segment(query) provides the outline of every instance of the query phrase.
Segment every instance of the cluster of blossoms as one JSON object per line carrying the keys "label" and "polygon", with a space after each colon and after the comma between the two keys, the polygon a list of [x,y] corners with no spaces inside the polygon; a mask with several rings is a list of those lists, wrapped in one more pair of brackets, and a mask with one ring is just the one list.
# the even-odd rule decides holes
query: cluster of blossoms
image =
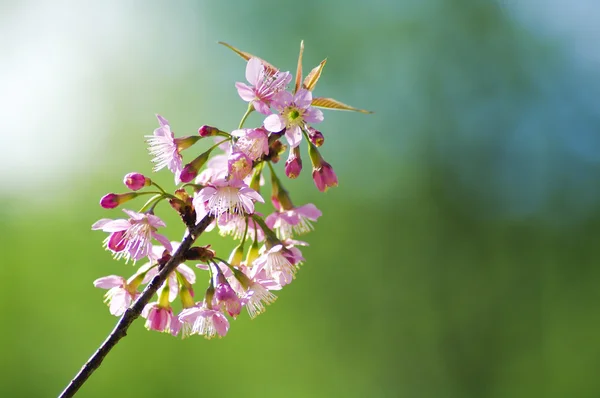
{"label": "cluster of blossoms", "polygon": [[[337,177],[330,164],[324,160],[318,149],[324,142],[323,134],[311,126],[323,121],[323,112],[316,107],[364,112],[329,98],[313,98],[312,92],[321,74],[325,61],[311,71],[302,82],[301,75],[302,45],[294,89],[287,91],[293,76],[288,72],[282,72],[265,61],[225,44],[246,60],[246,83],[235,83],[240,98],[250,104],[237,129],[228,131],[204,125],[194,135],[176,138],[168,120],[158,115],[158,126],[147,140],[155,171],[166,168],[172,172],[177,186],[173,194],[169,193],[145,175],[138,173],[126,174],[124,183],[130,192],[105,195],[100,202],[102,208],[113,209],[141,195],[152,195],[139,211],[125,210],[126,219],[100,219],[91,227],[109,233],[103,244],[118,259],[123,258],[127,261],[149,260],[129,278],[113,275],[96,279],[94,286],[108,290],[105,297],[112,315],[121,316],[140,296],[142,286],[149,283],[171,259],[177,258],[181,260],[157,291],[157,301],[146,304],[142,312],[146,328],[183,336],[198,334],[206,337],[223,336],[228,332],[230,318],[236,318],[244,307],[253,319],[277,298],[273,292],[291,283],[304,259],[300,250],[305,243],[294,238],[311,230],[322,212],[313,204],[295,206],[273,167],[288,150],[285,173],[288,178],[298,178],[302,169],[300,145],[304,137],[307,143],[314,183],[321,192],[337,185]],[[208,222],[206,230],[215,229],[223,236],[229,236],[239,241],[226,261],[218,256],[209,246],[193,246],[176,255],[181,243],[171,241],[157,231],[166,225],[154,212],[157,204],[165,200],[178,212],[186,228],[184,237],[188,237],[199,223]],[[270,169],[271,195],[274,211],[266,217],[255,211],[255,202],[265,203],[260,189],[264,185],[263,170]],[[208,136],[215,139],[215,144],[185,165],[181,153]],[[202,298],[197,299],[195,292],[196,275],[194,269],[208,273],[208,286]],[[265,116],[261,126],[244,129],[246,118],[254,110]],[[181,309],[177,314],[171,304],[179,297]]]}

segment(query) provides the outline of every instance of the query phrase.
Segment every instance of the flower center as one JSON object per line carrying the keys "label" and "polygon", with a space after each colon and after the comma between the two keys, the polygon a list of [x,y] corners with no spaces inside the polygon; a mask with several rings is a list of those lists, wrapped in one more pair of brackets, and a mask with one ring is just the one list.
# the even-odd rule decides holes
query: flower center
{"label": "flower center", "polygon": [[302,121],[302,114],[301,110],[296,107],[288,107],[284,113],[286,114],[287,123],[287,127],[300,124]]}

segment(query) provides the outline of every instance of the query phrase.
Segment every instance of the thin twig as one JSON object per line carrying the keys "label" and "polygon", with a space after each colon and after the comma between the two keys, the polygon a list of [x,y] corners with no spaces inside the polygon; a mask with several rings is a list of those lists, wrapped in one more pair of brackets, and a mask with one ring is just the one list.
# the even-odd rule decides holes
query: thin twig
{"label": "thin twig", "polygon": [[180,264],[184,261],[184,254],[192,245],[200,234],[202,234],[211,222],[213,217],[206,216],[192,228],[190,232],[159,273],[154,277],[131,307],[127,309],[121,317],[112,331],[106,339],[84,365],[75,377],[58,397],[63,398],[73,397],[78,390],[86,381],[93,372],[99,367],[106,356],[119,341],[122,338],[126,336],[127,330],[133,321],[140,316],[143,309],[159,288],[165,281],[170,273]]}

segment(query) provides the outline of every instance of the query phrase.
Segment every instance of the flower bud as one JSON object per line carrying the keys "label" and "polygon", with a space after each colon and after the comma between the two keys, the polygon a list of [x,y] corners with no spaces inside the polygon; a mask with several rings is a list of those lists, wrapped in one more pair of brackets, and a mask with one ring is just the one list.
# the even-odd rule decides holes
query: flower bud
{"label": "flower bud", "polygon": [[299,146],[298,146],[290,150],[289,156],[286,162],[285,167],[285,172],[288,178],[293,179],[298,177],[302,169],[302,163]]}
{"label": "flower bud", "polygon": [[318,130],[317,130],[312,127],[308,127],[307,131],[310,141],[317,147],[321,147],[324,142],[324,137],[322,133]]}
{"label": "flower bud", "polygon": [[117,207],[121,204],[126,202],[138,196],[138,193],[131,193],[121,194],[109,193],[102,197],[100,201],[100,206],[106,209],[112,209]]}
{"label": "flower bud", "polygon": [[143,175],[137,172],[133,172],[127,174],[124,178],[123,182],[130,190],[136,191],[142,188],[151,184],[151,180]]}
{"label": "flower bud", "polygon": [[201,137],[205,137],[214,136],[218,135],[221,131],[217,128],[205,125],[204,125],[199,128],[198,133]]}
{"label": "flower bud", "polygon": [[200,155],[191,162],[185,165],[179,176],[181,181],[185,183],[192,181],[197,175],[200,168],[205,164],[209,157],[210,153],[212,150],[211,148]]}
{"label": "flower bud", "polygon": [[321,167],[313,169],[313,179],[318,189],[322,192],[326,191],[330,187],[334,187],[338,185],[337,177],[331,165],[323,160],[321,162]]}

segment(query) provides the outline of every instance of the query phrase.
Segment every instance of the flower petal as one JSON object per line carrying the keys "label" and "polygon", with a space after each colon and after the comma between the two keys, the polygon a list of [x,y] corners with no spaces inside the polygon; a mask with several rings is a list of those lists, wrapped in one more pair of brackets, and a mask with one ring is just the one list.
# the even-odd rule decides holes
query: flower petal
{"label": "flower petal", "polygon": [[271,132],[278,132],[284,129],[285,127],[285,121],[281,116],[276,114],[272,114],[266,118],[265,119],[263,123],[266,129]]}
{"label": "flower petal", "polygon": [[252,57],[248,62],[246,68],[246,73],[245,73],[247,81],[253,85],[253,86],[257,86],[260,81],[261,74],[263,73],[263,66],[259,59]]}
{"label": "flower petal", "polygon": [[115,287],[123,286],[126,282],[124,278],[120,276],[114,275],[103,277],[96,279],[93,283],[94,287],[108,289]]}
{"label": "flower petal", "polygon": [[245,84],[246,83],[236,82],[235,86],[238,92],[238,94],[244,101],[248,102],[253,100],[257,97],[253,89]]}
{"label": "flower petal", "polygon": [[299,108],[306,109],[311,105],[312,99],[312,93],[309,91],[305,89],[300,89],[294,96],[293,101]]}
{"label": "flower petal", "polygon": [[291,148],[297,147],[301,141],[302,139],[302,132],[300,127],[296,125],[286,129],[285,136],[287,141]]}
{"label": "flower petal", "polygon": [[310,106],[304,114],[303,117],[304,120],[309,123],[314,124],[322,122],[324,119],[323,112],[319,109]]}

